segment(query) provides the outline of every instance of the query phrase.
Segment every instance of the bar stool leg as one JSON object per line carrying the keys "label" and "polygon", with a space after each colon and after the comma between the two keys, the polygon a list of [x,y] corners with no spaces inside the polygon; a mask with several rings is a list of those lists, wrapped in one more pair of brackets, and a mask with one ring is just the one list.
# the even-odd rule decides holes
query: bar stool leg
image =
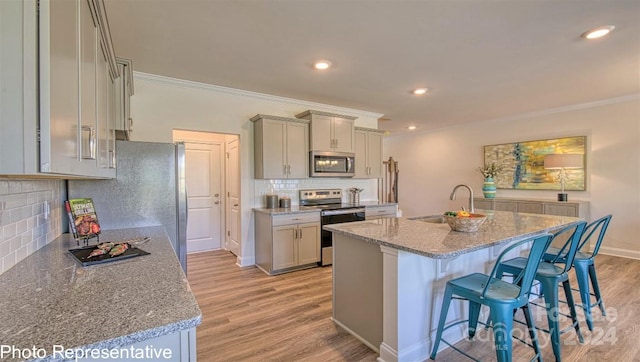
{"label": "bar stool leg", "polygon": [[574,300],[570,286],[570,282],[567,280],[563,282],[563,287],[568,305],[570,309],[570,313],[572,321],[574,327],[580,343],[584,343],[584,341],[580,331],[579,324],[577,317],[577,313],[576,313]]}
{"label": "bar stool leg", "polygon": [[540,282],[542,283],[545,291],[544,297],[546,306],[548,323],[552,346],[555,358],[559,362],[561,361],[560,343],[559,314],[558,307],[559,302],[557,281],[544,278],[541,278]]}
{"label": "bar stool leg", "polygon": [[595,267],[592,263],[590,266],[589,264],[589,274],[594,291],[595,296],[600,309],[603,316],[606,316],[606,309],[604,305],[604,301],[602,299],[597,279]]}
{"label": "bar stool leg", "polygon": [[479,313],[481,308],[481,304],[474,302],[470,300],[469,303],[469,316],[468,329],[469,339],[473,339],[475,335],[477,327],[479,317]]}
{"label": "bar stool leg", "polygon": [[593,329],[593,324],[591,310],[590,294],[589,283],[589,274],[587,265],[583,263],[574,262],[574,267],[576,274],[576,278],[578,282],[580,295],[583,308],[587,325],[589,330],[592,331]]}
{"label": "bar stool leg", "polygon": [[500,362],[512,361],[512,341],[513,315],[513,311],[510,307],[502,305],[495,304],[490,307],[490,312],[493,328],[497,360]]}
{"label": "bar stool leg", "polygon": [[522,307],[522,308],[532,342],[534,350],[537,356],[537,361],[542,362],[542,357],[537,337],[537,333],[535,327],[533,323],[533,317],[530,308],[526,305]]}
{"label": "bar stool leg", "polygon": [[452,297],[453,293],[451,289],[447,284],[444,295],[443,300],[443,305],[442,305],[438,327],[431,354],[429,359],[435,360],[438,350],[447,316],[449,307]]}

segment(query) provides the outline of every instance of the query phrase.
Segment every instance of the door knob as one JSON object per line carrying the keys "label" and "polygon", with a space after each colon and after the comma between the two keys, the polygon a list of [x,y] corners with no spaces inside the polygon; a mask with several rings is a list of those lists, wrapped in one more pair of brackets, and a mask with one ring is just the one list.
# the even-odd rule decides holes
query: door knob
{"label": "door knob", "polygon": [[214,204],[216,204],[216,205],[220,203],[219,201],[215,201]]}
{"label": "door knob", "polygon": [[213,195],[215,196],[213,197],[219,197],[219,194],[217,193]]}

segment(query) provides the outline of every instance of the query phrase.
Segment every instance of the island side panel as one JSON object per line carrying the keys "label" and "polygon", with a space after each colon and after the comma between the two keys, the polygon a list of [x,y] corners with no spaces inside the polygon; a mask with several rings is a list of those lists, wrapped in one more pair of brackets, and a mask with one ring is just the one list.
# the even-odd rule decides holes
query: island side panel
{"label": "island side panel", "polygon": [[348,237],[334,232],[333,237],[333,320],[342,327],[347,329],[371,348],[377,351],[382,341],[383,327],[383,280],[383,263],[379,245]]}

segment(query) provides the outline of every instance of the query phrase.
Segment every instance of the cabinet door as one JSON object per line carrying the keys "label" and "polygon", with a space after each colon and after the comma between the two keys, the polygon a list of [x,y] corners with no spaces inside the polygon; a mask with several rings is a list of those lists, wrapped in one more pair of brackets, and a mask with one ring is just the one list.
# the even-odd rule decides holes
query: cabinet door
{"label": "cabinet door", "polygon": [[83,165],[81,172],[83,174],[97,174],[97,135],[98,131],[97,116],[97,98],[96,89],[97,69],[98,29],[92,12],[87,1],[80,0],[80,27],[81,31],[80,36],[80,91],[80,130],[81,138],[80,147],[81,161]]}
{"label": "cabinet door", "polygon": [[272,231],[273,233],[273,262],[272,269],[277,270],[292,267],[297,265],[297,241],[296,237],[297,229],[295,225],[283,226],[273,227]]}
{"label": "cabinet door", "polygon": [[108,93],[109,89],[108,82],[110,78],[106,56],[104,52],[102,41],[100,41],[100,46],[98,50],[97,69],[97,75],[96,79],[97,85],[96,100],[98,132],[98,164],[102,171],[109,168],[109,136],[108,103],[109,105]]}
{"label": "cabinet door", "polygon": [[41,145],[40,150],[40,171],[70,174],[77,172],[79,165],[79,65],[78,60],[79,50],[78,39],[79,35],[77,26],[79,7],[77,1],[51,1],[40,3],[39,29],[40,112]]}
{"label": "cabinet door", "polygon": [[538,202],[518,202],[518,212],[529,213],[539,214],[543,214],[543,207],[542,203]]}
{"label": "cabinet door", "polygon": [[[286,147],[286,163],[288,166],[288,178],[309,178],[309,137],[308,124],[304,123],[290,122],[286,123],[287,134]],[[274,142],[270,139],[267,139],[268,142]]]}
{"label": "cabinet door", "polygon": [[504,211],[517,212],[518,210],[518,206],[517,202],[505,201],[495,201],[495,210],[500,211]]}
{"label": "cabinet door", "polygon": [[311,130],[311,150],[322,151],[328,151],[333,150],[332,121],[332,117],[321,115],[317,115],[312,115]]}
{"label": "cabinet door", "polygon": [[474,197],[474,208],[477,209],[490,210],[494,210],[494,203],[492,200],[488,199],[475,199]]}
{"label": "cabinet door", "polygon": [[299,234],[298,245],[298,265],[302,265],[314,263],[320,261],[320,223],[310,223],[306,224],[302,224],[298,225]]}
{"label": "cabinet door", "polygon": [[578,212],[577,205],[571,204],[567,205],[553,204],[544,204],[544,214],[554,215],[561,216],[578,217]]}
{"label": "cabinet door", "polygon": [[355,147],[354,143],[354,121],[349,119],[334,117],[332,123],[333,127],[332,131],[334,142],[334,150],[340,152],[354,152]]}
{"label": "cabinet door", "polygon": [[[108,140],[108,146],[109,168],[116,169],[116,127],[117,117],[116,102],[117,90],[116,92],[117,84],[117,80],[112,77],[114,76],[109,76],[107,79],[107,118],[109,135]],[[108,66],[107,71],[108,73]]]}
{"label": "cabinet door", "polygon": [[98,144],[98,165],[100,169],[100,175],[106,177],[115,177],[115,138],[114,85],[109,66],[104,45],[100,37],[100,45],[98,49],[97,70],[97,89],[96,96],[97,118],[98,132],[97,136]]}
{"label": "cabinet door", "polygon": [[382,151],[382,142],[383,134],[378,132],[369,132],[367,140],[367,156],[369,170],[368,177],[371,178],[382,178],[382,158],[383,160]]}
{"label": "cabinet door", "polygon": [[268,179],[272,179],[277,178],[281,179],[287,177],[286,170],[286,122],[264,119],[262,128],[263,158],[263,165],[264,173],[263,178]]}
{"label": "cabinet door", "polygon": [[367,178],[368,176],[367,172],[368,168],[367,151],[367,132],[360,130],[354,130],[355,146],[355,178]]}

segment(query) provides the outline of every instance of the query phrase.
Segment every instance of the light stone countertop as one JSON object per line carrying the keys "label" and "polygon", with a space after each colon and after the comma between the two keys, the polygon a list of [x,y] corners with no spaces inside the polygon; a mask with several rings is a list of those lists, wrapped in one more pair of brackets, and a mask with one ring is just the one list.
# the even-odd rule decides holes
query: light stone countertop
{"label": "light stone countertop", "polygon": [[[104,231],[100,236],[100,242],[125,240],[148,236],[151,240],[138,246],[151,254],[125,260],[86,267],[82,267],[67,250],[79,247],[69,234],[64,234],[46,246],[32,254],[0,276],[0,340],[2,344],[22,348],[45,348],[50,354],[54,345],[60,345],[66,348],[76,348],[107,349],[125,347],[131,344],[194,327],[201,323],[202,315],[163,226]],[[57,361],[50,355],[42,361]],[[95,245],[95,239],[89,244]]]}
{"label": "light stone countertop", "polygon": [[570,217],[486,210],[476,210],[476,212],[487,215],[487,219],[480,227],[477,232],[469,233],[452,231],[447,223],[435,224],[406,218],[386,217],[376,220],[326,225],[324,229],[365,241],[437,259],[451,258],[463,254],[546,232],[551,232],[562,227],[579,223],[583,219]]}
{"label": "light stone countertop", "polygon": [[[277,215],[297,213],[304,213],[319,212],[320,210],[319,208],[312,206],[306,206],[292,205],[292,208],[252,208],[256,212],[264,213],[272,215]],[[378,207],[390,205],[397,205],[397,203],[382,202],[374,201],[363,201],[358,204],[353,206],[374,207]]]}

